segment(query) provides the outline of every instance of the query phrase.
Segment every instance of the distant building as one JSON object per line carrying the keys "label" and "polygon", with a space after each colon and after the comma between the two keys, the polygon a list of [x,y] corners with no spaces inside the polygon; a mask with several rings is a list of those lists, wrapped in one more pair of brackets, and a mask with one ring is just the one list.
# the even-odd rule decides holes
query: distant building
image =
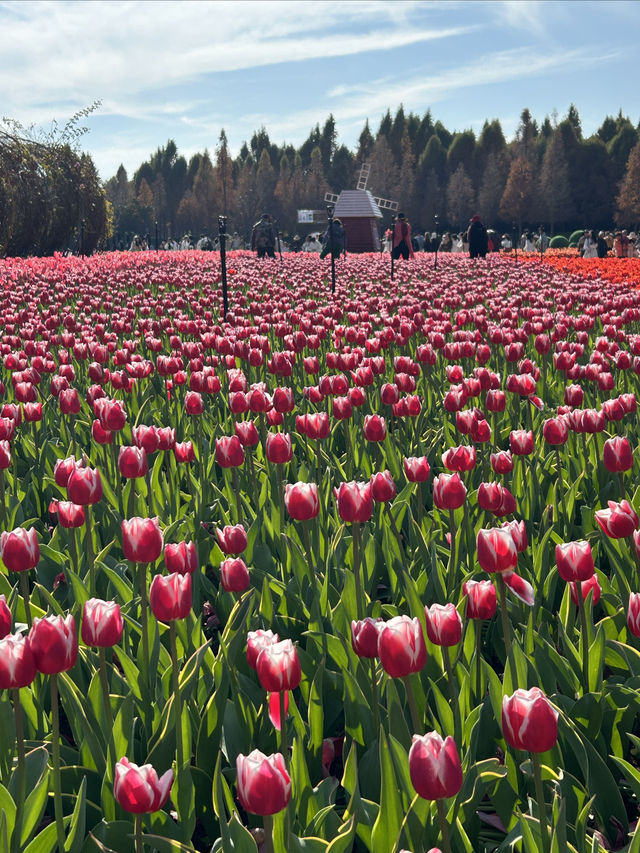
{"label": "distant building", "polygon": [[346,234],[347,251],[351,253],[366,252],[379,252],[381,248],[378,221],[384,217],[377,203],[369,190],[354,189],[341,191],[335,204],[334,215],[342,221]]}

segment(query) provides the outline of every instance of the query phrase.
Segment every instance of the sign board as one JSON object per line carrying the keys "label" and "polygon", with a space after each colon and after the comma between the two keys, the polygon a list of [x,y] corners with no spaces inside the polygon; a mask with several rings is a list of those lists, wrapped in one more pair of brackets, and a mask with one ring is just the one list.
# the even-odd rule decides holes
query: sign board
{"label": "sign board", "polygon": [[314,219],[314,210],[297,210],[298,218],[298,223],[313,223]]}

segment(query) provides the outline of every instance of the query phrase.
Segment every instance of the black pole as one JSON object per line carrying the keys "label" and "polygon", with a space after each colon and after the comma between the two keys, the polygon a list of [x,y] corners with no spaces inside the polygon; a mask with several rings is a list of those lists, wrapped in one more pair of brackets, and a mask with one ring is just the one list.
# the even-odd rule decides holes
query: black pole
{"label": "black pole", "polygon": [[329,239],[329,243],[331,258],[332,295],[335,293],[335,268],[334,245],[334,235],[333,231],[334,213],[334,209],[331,205],[327,205]]}
{"label": "black pole", "polygon": [[220,252],[222,283],[223,307],[223,318],[226,320],[228,309],[227,269],[226,266],[226,227],[227,217],[223,215],[218,215],[218,221]]}
{"label": "black pole", "polygon": [[437,213],[434,216],[435,229],[436,239],[435,249],[434,264],[434,270],[437,270],[437,259],[439,243],[439,234],[438,236],[439,228],[439,217]]}
{"label": "black pole", "polygon": [[278,248],[279,256],[280,261],[282,261],[282,256],[280,236],[277,220],[274,220],[274,224],[276,231],[276,235]]}
{"label": "black pole", "polygon": [[394,249],[395,227],[395,222],[392,217],[391,230],[391,280],[394,281]]}
{"label": "black pole", "polygon": [[158,229],[158,223],[159,222],[155,221],[155,251],[158,252],[159,250]]}
{"label": "black pole", "polygon": [[515,252],[515,263],[517,266],[518,255],[517,257],[518,247],[518,231],[515,221],[512,226],[512,239],[513,245]]}

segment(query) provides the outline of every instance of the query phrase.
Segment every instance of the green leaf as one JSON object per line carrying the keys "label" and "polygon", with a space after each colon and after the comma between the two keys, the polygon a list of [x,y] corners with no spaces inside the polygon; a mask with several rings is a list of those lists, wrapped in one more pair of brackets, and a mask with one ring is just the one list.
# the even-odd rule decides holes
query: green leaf
{"label": "green leaf", "polygon": [[[356,821],[352,816],[345,826],[341,829],[340,834],[333,839],[326,849],[326,853],[351,853],[356,829]],[[379,848],[382,849],[391,849],[392,848]]]}
{"label": "green leaf", "polygon": [[8,790],[4,786],[0,785],[0,812],[4,813],[5,817],[5,828],[10,839],[11,837],[15,823],[16,806]]}
{"label": "green leaf", "polygon": [[77,797],[73,812],[71,818],[69,831],[67,836],[66,853],[78,853],[81,851],[83,842],[85,837],[86,811],[86,799],[87,779],[84,775]]}
{"label": "green leaf", "polygon": [[403,810],[396,776],[389,744],[385,733],[381,726],[380,731],[379,756],[381,779],[380,802],[380,811],[372,832],[372,844],[374,850],[393,851],[403,820]]}
{"label": "green leaf", "polygon": [[142,834],[142,841],[148,843],[149,846],[161,853],[195,853],[194,848],[190,845],[182,843],[178,841],[151,834]]}
{"label": "green leaf", "polygon": [[57,846],[57,831],[55,822],[48,826],[32,840],[24,850],[24,853],[53,853]]}

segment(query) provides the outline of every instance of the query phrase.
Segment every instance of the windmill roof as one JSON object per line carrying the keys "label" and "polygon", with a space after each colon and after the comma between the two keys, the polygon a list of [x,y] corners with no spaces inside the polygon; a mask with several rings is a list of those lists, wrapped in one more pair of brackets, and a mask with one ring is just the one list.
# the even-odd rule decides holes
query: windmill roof
{"label": "windmill roof", "polygon": [[369,190],[343,190],[340,194],[335,206],[334,215],[341,218],[358,217],[370,217],[383,218],[383,215]]}

